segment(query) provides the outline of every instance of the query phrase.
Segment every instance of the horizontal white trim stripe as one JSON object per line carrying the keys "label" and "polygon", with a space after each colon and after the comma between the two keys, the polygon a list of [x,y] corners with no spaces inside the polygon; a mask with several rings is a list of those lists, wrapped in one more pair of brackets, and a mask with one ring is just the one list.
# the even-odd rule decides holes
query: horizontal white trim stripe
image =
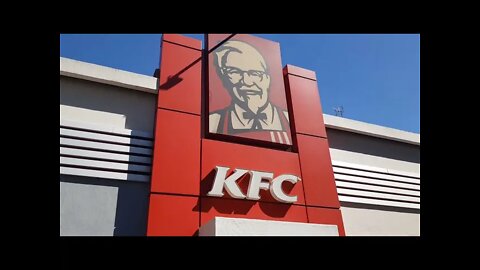
{"label": "horizontal white trim stripe", "polygon": [[391,175],[378,173],[361,171],[353,169],[349,169],[336,167],[333,167],[333,171],[336,173],[348,174],[352,175],[356,175],[365,177],[369,177],[381,179],[393,181],[397,181],[409,183],[414,184],[420,184],[420,180],[418,179],[409,178]]}
{"label": "horizontal white trim stripe", "polygon": [[153,143],[149,140],[145,140],[133,138],[111,135],[102,134],[91,132],[75,130],[63,128],[60,128],[60,135],[75,137],[81,139],[88,139],[101,141],[109,143],[109,142],[114,143],[119,143],[131,145],[136,145],[143,146],[151,148]]}
{"label": "horizontal white trim stripe", "polygon": [[136,147],[120,145],[106,143],[86,141],[82,140],[66,138],[60,138],[60,144],[62,145],[82,147],[95,149],[96,150],[100,150],[115,151],[130,154],[128,153],[133,153],[146,155],[151,156],[152,152],[151,149]]}
{"label": "horizontal white trim stripe", "polygon": [[[60,173],[64,174],[120,180],[147,182],[150,180],[151,164],[153,137],[151,132],[123,129],[116,127],[60,119],[60,136],[68,136],[72,138],[60,137],[60,153]],[[145,165],[132,164],[132,162],[139,163],[145,163]],[[138,147],[127,144],[139,145],[145,147]],[[80,166],[85,168],[68,167],[70,166]],[[90,148],[88,149],[79,149],[75,147]],[[119,153],[105,152],[107,151],[114,151]],[[92,159],[103,159],[103,161]]]}
{"label": "horizontal white trim stripe", "polygon": [[145,163],[151,165],[151,158],[149,157],[140,156],[125,154],[121,154],[106,152],[78,149],[72,148],[60,147],[60,154],[73,156],[81,158],[91,158],[106,159],[114,161],[132,162]]}
{"label": "horizontal white trim stripe", "polygon": [[415,173],[402,171],[391,169],[387,169],[387,170],[389,174],[393,174],[397,175],[410,177],[415,178],[416,178],[420,179],[420,175],[419,173]]}
{"label": "horizontal white trim stripe", "polygon": [[382,180],[366,178],[357,176],[346,175],[334,173],[334,178],[337,180],[353,181],[356,182],[363,184],[369,184],[378,185],[396,188],[400,188],[416,190],[420,190],[420,185],[409,184],[390,181],[386,181]]}
{"label": "horizontal white trim stripe", "polygon": [[336,180],[336,184],[337,188],[353,188],[366,190],[374,192],[378,191],[379,192],[383,192],[394,193],[398,194],[416,196],[420,196],[420,192],[418,191],[407,190],[403,189],[384,187],[376,186],[374,185],[362,184],[347,182]]}
{"label": "horizontal white trim stripe", "polygon": [[94,168],[103,169],[119,170],[126,171],[135,171],[139,172],[150,173],[152,167],[148,166],[136,165],[124,163],[113,162],[93,160],[76,158],[64,157],[60,156],[60,164],[79,166]]}
{"label": "horizontal white trim stripe", "polygon": [[133,137],[131,136],[137,137],[141,137],[147,139],[153,139],[153,133],[144,131],[125,129],[110,126],[81,122],[77,121],[73,121],[61,118],[60,121],[60,125],[66,127],[70,127],[79,128],[96,132],[101,131],[101,132],[110,133],[114,135],[123,135]]}
{"label": "horizontal white trim stripe", "polygon": [[383,200],[378,199],[360,198],[356,197],[339,195],[339,200],[342,202],[348,202],[359,203],[375,205],[387,206],[398,207],[416,209],[420,209],[420,204],[404,202],[400,202]]}
{"label": "horizontal white trim stripe", "polygon": [[382,193],[377,192],[363,191],[350,189],[342,188],[337,188],[338,195],[339,194],[343,195],[362,196],[381,199],[390,200],[398,200],[410,202],[415,202],[419,203],[420,202],[420,198],[419,197],[415,197],[398,195]]}
{"label": "horizontal white trim stripe", "polygon": [[332,165],[335,166],[339,166],[348,168],[353,169],[357,169],[375,172],[389,174],[394,174],[402,176],[417,178],[421,178],[419,173],[408,172],[389,169],[364,165],[340,161],[332,160]]}
{"label": "horizontal white trim stripe", "polygon": [[60,166],[60,174],[73,175],[88,177],[102,178],[118,180],[133,181],[140,182],[144,182],[148,183],[150,180],[150,176],[146,175],[130,173],[112,172],[106,171],[102,171],[86,169],[78,168],[64,167]]}

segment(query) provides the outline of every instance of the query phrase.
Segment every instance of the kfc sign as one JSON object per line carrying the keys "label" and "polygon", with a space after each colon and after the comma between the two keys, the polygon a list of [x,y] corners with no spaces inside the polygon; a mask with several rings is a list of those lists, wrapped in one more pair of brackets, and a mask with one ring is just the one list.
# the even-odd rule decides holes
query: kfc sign
{"label": "kfc sign", "polygon": [[[221,197],[224,195],[223,190],[225,189],[231,197],[239,199],[260,200],[260,196],[259,195],[260,189],[269,190],[272,196],[278,201],[286,203],[293,203],[297,202],[297,196],[290,196],[284,193],[281,185],[286,181],[294,184],[301,180],[300,178],[294,175],[286,174],[280,175],[274,178],[273,173],[241,169],[235,169],[234,173],[227,177],[228,167],[216,166],[216,173],[214,183],[211,191],[207,193],[208,196]],[[242,193],[236,182],[239,179],[247,173],[250,175],[250,181],[246,195]]]}

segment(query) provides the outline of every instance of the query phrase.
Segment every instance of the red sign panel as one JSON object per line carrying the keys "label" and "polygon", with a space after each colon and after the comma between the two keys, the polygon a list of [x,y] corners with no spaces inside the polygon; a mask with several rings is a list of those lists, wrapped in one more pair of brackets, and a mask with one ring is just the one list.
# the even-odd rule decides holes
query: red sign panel
{"label": "red sign panel", "polygon": [[208,124],[210,133],[250,139],[285,145],[291,145],[292,141],[282,69],[279,43],[245,34],[237,34],[227,40],[230,35],[222,34],[209,34],[208,39],[208,51],[215,49],[209,53],[209,63],[208,71],[209,75]]}
{"label": "red sign panel", "polygon": [[[158,105],[156,116],[155,136],[147,235],[197,235],[200,226],[207,223],[215,216],[235,217],[338,225],[340,235],[345,235],[323,119],[315,72],[288,65],[282,71],[279,44],[253,36],[224,34],[208,35],[208,75],[207,88],[203,88],[202,66],[205,60],[202,56],[200,41],[174,34],[163,34],[161,58]],[[209,132],[205,138],[202,130],[202,122],[206,118]],[[296,147],[289,148],[293,143],[292,134],[296,140]],[[208,95],[203,95],[202,89],[208,90]],[[255,146],[242,144],[247,141]]]}

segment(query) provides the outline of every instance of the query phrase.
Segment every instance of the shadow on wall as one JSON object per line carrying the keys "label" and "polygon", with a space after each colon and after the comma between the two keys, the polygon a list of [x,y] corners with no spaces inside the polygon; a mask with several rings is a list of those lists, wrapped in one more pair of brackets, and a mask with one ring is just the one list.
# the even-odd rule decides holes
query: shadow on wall
{"label": "shadow on wall", "polygon": [[117,205],[115,220],[115,226],[114,235],[117,236],[131,236],[129,235],[145,236],[147,225],[149,185],[145,183],[131,182],[128,187],[124,186],[118,190]]}
{"label": "shadow on wall", "polygon": [[[147,218],[149,188],[149,184],[140,182],[112,180],[68,175],[60,175],[60,182],[68,183],[81,184],[83,188],[87,187],[88,193],[86,197],[76,199],[72,205],[68,206],[72,208],[70,212],[77,215],[75,219],[81,219],[81,223],[85,226],[89,224],[110,223],[109,219],[101,217],[101,213],[108,211],[114,212],[114,224],[101,224],[102,227],[111,228],[113,236],[146,236]],[[69,228],[69,235],[85,235],[86,229],[79,227],[77,228]],[[107,193],[103,193],[103,197],[95,196],[95,190],[99,187],[114,187]],[[88,204],[90,213],[78,213],[80,208],[86,209],[81,204]],[[64,194],[64,196],[75,196],[75,194]],[[84,202],[82,200],[93,200],[95,201]],[[68,192],[75,192],[74,188]],[[115,200],[116,197],[116,203],[109,200]],[[109,207],[113,204],[117,207]]]}
{"label": "shadow on wall", "polygon": [[374,137],[327,128],[327,134],[330,148],[343,150],[371,155],[417,163],[420,163],[420,150],[419,146]]}
{"label": "shadow on wall", "polygon": [[68,77],[60,76],[60,105],[64,105],[74,107],[96,111],[100,113],[105,112],[118,115],[120,117],[125,117],[125,128],[134,130],[153,131],[156,99],[156,95],[139,91],[88,81]]}

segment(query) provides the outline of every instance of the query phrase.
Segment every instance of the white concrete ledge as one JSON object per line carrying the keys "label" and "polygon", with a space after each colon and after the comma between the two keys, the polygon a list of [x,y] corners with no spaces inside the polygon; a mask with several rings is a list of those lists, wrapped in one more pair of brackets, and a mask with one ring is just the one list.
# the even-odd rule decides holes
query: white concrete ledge
{"label": "white concrete ledge", "polygon": [[156,94],[157,92],[157,78],[116,69],[103,66],[70,59],[62,57],[60,57],[60,75],[97,82],[140,91]]}
{"label": "white concrete ledge", "polygon": [[324,114],[324,121],[327,128],[336,129],[371,136],[391,140],[412,144],[416,145],[420,145],[420,134],[405,131],[372,124],[335,116]]}
{"label": "white concrete ledge", "polygon": [[206,224],[200,227],[199,232],[199,236],[339,236],[337,225],[316,224],[310,223],[289,222],[265,220],[251,219],[235,218],[215,217]]}

